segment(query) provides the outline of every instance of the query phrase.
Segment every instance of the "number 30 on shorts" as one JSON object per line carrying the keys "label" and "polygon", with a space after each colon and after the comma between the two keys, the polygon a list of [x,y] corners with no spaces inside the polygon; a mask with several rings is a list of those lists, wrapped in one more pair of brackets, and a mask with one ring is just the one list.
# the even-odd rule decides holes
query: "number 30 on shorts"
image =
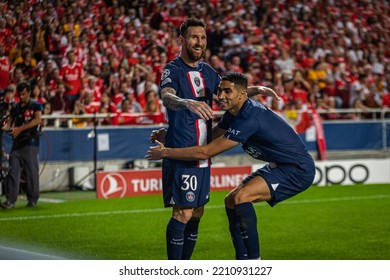
{"label": "number 30 on shorts", "polygon": [[197,177],[194,175],[189,175],[183,174],[182,177],[182,183],[181,189],[184,191],[186,191],[190,189],[193,191],[196,191],[197,187]]}

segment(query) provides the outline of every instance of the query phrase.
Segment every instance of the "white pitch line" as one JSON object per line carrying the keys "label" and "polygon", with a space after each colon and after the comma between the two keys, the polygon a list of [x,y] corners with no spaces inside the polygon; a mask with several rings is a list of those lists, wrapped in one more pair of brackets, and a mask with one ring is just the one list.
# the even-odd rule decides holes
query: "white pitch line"
{"label": "white pitch line", "polygon": [[67,201],[62,199],[46,198],[39,198],[40,203],[41,202],[52,203],[63,203]]}
{"label": "white pitch line", "polygon": [[[115,211],[95,212],[90,212],[58,214],[50,215],[24,216],[19,216],[4,218],[0,218],[0,222],[5,221],[16,221],[27,220],[50,219],[60,218],[81,217],[91,216],[112,215],[129,214],[146,213],[150,213],[170,211],[172,210],[169,208],[154,208],[152,209],[144,209],[122,210]],[[285,204],[302,204],[319,203],[328,202],[349,201],[368,200],[385,199],[389,199],[390,195],[376,195],[372,196],[360,196],[344,197],[340,197],[321,199],[311,199],[301,200],[285,201],[281,203]],[[205,207],[208,209],[213,209],[224,208],[224,205],[209,205]],[[261,204],[255,204],[255,206],[264,206],[268,204],[263,203]]]}
{"label": "white pitch line", "polygon": [[0,259],[5,260],[64,260],[65,258],[57,256],[45,254],[40,253],[26,250],[8,247],[4,246],[0,246]]}

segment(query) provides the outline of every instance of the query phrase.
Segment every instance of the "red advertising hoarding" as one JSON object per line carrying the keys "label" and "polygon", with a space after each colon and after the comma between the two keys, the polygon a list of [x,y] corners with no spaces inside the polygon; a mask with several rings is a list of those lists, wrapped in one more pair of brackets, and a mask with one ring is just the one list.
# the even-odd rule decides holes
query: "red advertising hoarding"
{"label": "red advertising hoarding", "polygon": [[[100,199],[117,198],[122,197],[143,195],[152,194],[158,194],[162,192],[162,178],[161,169],[153,169],[149,170],[131,170],[111,172],[97,172],[97,197]],[[241,183],[241,181],[251,173],[251,166],[230,167],[215,167],[211,168],[211,191],[224,190],[228,190],[232,189]]]}

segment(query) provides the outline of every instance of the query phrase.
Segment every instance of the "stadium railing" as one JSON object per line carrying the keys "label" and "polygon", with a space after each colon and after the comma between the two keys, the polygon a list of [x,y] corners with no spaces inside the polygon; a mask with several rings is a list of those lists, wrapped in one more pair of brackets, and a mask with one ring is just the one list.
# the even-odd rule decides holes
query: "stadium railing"
{"label": "stadium railing", "polygon": [[[390,108],[376,109],[367,109],[367,110],[347,108],[348,109],[336,109],[328,110],[320,109],[316,111],[322,116],[327,114],[334,113],[342,115],[343,117],[339,119],[329,120],[324,119],[324,121],[350,121],[352,122],[356,120],[347,117],[355,113],[356,118],[363,121],[366,120],[390,120]],[[165,123],[164,119],[161,117],[162,113],[125,113],[121,115],[127,117],[129,121],[121,124],[115,124],[118,125],[139,125],[156,124]],[[69,121],[75,118],[79,119],[92,120],[97,120],[109,118],[114,119],[120,115],[116,113],[107,113],[85,114],[80,115],[68,114],[54,113],[50,115],[43,115],[42,118],[45,119],[54,119],[63,122],[69,123]],[[224,111],[217,111],[213,113],[217,118],[223,115]],[[303,110],[297,110],[297,112],[303,112]],[[307,112],[311,113],[311,110],[307,110]],[[72,125],[67,126],[72,128]]]}

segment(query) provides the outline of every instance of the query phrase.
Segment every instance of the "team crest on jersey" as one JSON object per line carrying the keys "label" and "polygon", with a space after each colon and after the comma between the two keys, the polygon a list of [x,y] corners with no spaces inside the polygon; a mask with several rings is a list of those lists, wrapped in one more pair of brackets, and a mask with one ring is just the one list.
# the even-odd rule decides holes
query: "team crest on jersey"
{"label": "team crest on jersey", "polygon": [[161,81],[161,86],[163,86],[168,83],[171,82],[173,81],[169,78],[167,77],[170,75],[170,71],[169,69],[165,69],[162,74]]}
{"label": "team crest on jersey", "polygon": [[192,192],[190,191],[186,193],[186,200],[189,202],[193,202],[195,199],[195,194]]}
{"label": "team crest on jersey", "polygon": [[195,85],[198,87],[200,86],[201,82],[199,78],[197,77],[195,77],[194,80]]}
{"label": "team crest on jersey", "polygon": [[163,80],[167,78],[170,74],[170,70],[168,69],[164,69],[163,73],[162,74],[161,80]]}

